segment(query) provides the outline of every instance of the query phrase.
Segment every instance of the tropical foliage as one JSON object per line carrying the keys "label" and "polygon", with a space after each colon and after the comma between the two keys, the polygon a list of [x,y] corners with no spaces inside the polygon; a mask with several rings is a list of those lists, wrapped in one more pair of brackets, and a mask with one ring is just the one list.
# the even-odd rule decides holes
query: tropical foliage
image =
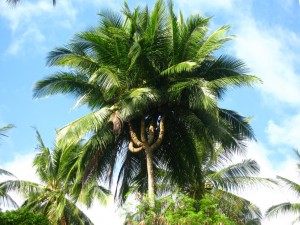
{"label": "tropical foliage", "polygon": [[68,145],[84,141],[84,149],[78,164],[84,169],[80,174],[86,181],[91,177],[112,182],[114,177],[117,177],[116,197],[122,202],[129,189],[133,184],[138,186],[141,193],[148,191],[149,198],[154,205],[155,185],[157,181],[160,164],[172,172],[171,179],[182,186],[190,182],[190,174],[194,174],[194,178],[203,179],[197,169],[201,164],[202,155],[214,156],[214,150],[217,145],[230,152],[240,151],[245,147],[244,140],[253,139],[254,135],[247,119],[235,112],[218,107],[218,101],[229,88],[251,85],[259,80],[255,76],[247,75],[247,70],[243,62],[230,56],[215,54],[232,37],[227,35],[229,27],[225,25],[210,34],[208,27],[209,19],[195,14],[184,20],[182,13],[178,17],[174,14],[172,2],[158,0],[152,10],[138,7],[131,11],[125,2],[122,14],[106,11],[100,13],[100,23],[98,27],[78,34],[67,46],[53,50],[48,57],[48,65],[66,67],[70,70],[55,73],[37,83],[34,90],[34,97],[41,97],[60,93],[73,95],[79,98],[74,107],[87,104],[93,111],[89,114],[69,124],[59,131],[58,138],[63,144]]}
{"label": "tropical foliage", "polygon": [[[160,173],[161,177],[160,181],[157,185],[159,195],[163,196],[179,192],[183,193],[190,198],[198,201],[202,199],[204,195],[209,193],[214,199],[215,204],[217,204],[219,212],[225,215],[236,224],[253,224],[251,225],[259,224],[262,217],[259,208],[249,201],[237,195],[241,191],[254,187],[258,187],[262,185],[270,187],[277,184],[274,180],[266,178],[261,178],[257,176],[260,170],[258,164],[253,160],[244,160],[238,163],[234,163],[229,159],[233,157],[232,153],[228,155],[221,151],[216,155],[217,157],[213,159],[211,158],[203,159],[202,164],[199,170],[202,175],[203,179],[199,180],[195,178],[188,183],[183,187],[179,187],[174,184],[170,178],[173,171],[167,171],[161,168]],[[138,194],[138,186],[132,186],[131,191]],[[214,190],[207,193],[207,189],[211,189],[210,188]],[[211,187],[207,187],[210,183]],[[194,177],[190,175],[191,179]]]}
{"label": "tropical foliage", "polygon": [[[268,217],[275,217],[279,214],[281,213],[285,214],[288,213],[295,214],[295,217],[294,224],[296,224],[300,222],[300,202],[285,202],[277,205],[275,205],[271,207],[267,210],[266,215]],[[281,182],[298,197],[300,196],[300,184],[289,179],[279,176],[277,176],[277,179]],[[300,161],[300,153],[299,151],[295,151],[296,155]],[[300,169],[300,163],[297,164],[298,170]]]}
{"label": "tropical foliage", "polygon": [[196,225],[200,224],[207,225],[219,224],[228,225],[235,225],[236,223],[228,218],[223,214],[219,212],[217,203],[212,195],[206,195],[200,200],[196,200],[185,195],[181,193],[176,193],[178,194],[168,196],[157,200],[155,208],[152,208],[149,203],[148,199],[142,199],[137,206],[136,210],[129,211],[133,209],[127,204],[127,208],[125,224],[129,225],[137,224],[150,225],[154,224],[167,225]]}
{"label": "tropical foliage", "polygon": [[33,213],[33,212],[28,210],[24,208],[20,208],[20,209],[14,211],[0,212],[0,217],[1,225],[51,225],[46,217],[40,214]]}
{"label": "tropical foliage", "polygon": [[70,171],[72,171],[68,166],[74,156],[73,154],[68,155],[69,150],[73,153],[80,154],[79,150],[81,146],[73,146],[72,151],[69,149],[63,149],[57,145],[56,145],[52,152],[44,144],[38,131],[36,131],[37,137],[39,143],[38,148],[38,152],[34,160],[33,164],[36,169],[37,174],[41,182],[41,184],[32,182],[19,180],[8,180],[0,184],[0,189],[7,191],[17,191],[23,194],[26,199],[22,207],[45,215],[49,220],[51,224],[55,225],[82,224],[86,225],[93,224],[90,220],[75,204],[78,200],[90,206],[95,198],[105,203],[105,200],[108,193],[105,189],[98,185],[96,180],[91,181],[84,191],[80,185],[74,186],[72,181],[73,177]]}
{"label": "tropical foliage", "polygon": [[[232,163],[231,159],[233,155],[220,152],[215,159],[208,159],[204,161],[200,169],[205,181],[213,184],[213,190],[211,193],[214,197],[220,211],[237,224],[255,224],[259,225],[262,217],[259,208],[248,200],[237,195],[240,192],[244,190],[262,185],[269,187],[277,183],[271,179],[258,177],[260,169],[256,161],[249,159],[245,159],[237,163]],[[203,188],[206,184],[198,180],[195,180],[188,185],[182,190],[190,196],[197,199],[201,198],[201,194],[203,193]]]}
{"label": "tropical foliage", "polygon": [[248,200],[236,194],[246,189],[247,188],[256,187],[259,185],[270,185],[274,183],[272,180],[263,178],[257,177],[259,171],[259,167],[257,163],[253,160],[243,160],[241,163],[231,164],[225,167],[220,168],[216,170],[217,166],[209,171],[207,171],[206,179],[212,182],[215,188],[212,193],[217,201],[220,212],[224,213],[228,217],[237,224],[244,225],[248,224],[257,225],[261,225],[260,221],[262,217],[261,212],[258,207]]}

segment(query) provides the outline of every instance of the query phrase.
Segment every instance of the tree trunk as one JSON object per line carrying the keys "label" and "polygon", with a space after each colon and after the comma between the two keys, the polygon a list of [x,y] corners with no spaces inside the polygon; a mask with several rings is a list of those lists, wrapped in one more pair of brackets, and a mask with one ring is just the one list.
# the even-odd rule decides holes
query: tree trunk
{"label": "tree trunk", "polygon": [[143,149],[145,151],[147,166],[148,188],[148,197],[150,202],[150,206],[153,207],[155,206],[155,182],[154,178],[153,159],[153,152],[157,149],[158,149],[161,144],[162,143],[165,131],[164,126],[165,115],[162,115],[159,122],[159,133],[157,138],[155,142],[154,139],[155,133],[154,123],[149,124],[149,129],[148,134],[147,136],[145,120],[143,117],[141,120],[141,128],[140,139],[134,130],[130,121],[128,124],[129,126],[129,131],[131,139],[129,143],[128,149],[132,152],[139,152]]}
{"label": "tree trunk", "polygon": [[155,203],[155,186],[154,188],[155,183],[154,178],[153,161],[153,156],[152,151],[149,150],[151,149],[145,149],[146,159],[147,163],[147,167],[148,183],[148,195],[151,207],[154,207]]}
{"label": "tree trunk", "polygon": [[67,225],[67,223],[66,219],[64,215],[62,215],[61,221],[61,225]]}

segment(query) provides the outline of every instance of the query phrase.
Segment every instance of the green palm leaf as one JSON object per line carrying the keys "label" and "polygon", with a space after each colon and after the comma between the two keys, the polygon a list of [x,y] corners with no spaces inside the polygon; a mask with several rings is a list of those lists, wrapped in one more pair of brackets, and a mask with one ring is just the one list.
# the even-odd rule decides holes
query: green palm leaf
{"label": "green palm leaf", "polygon": [[285,186],[286,186],[292,191],[299,197],[300,197],[300,184],[299,184],[288,179],[280,176],[276,176],[276,178],[283,182]]}
{"label": "green palm leaf", "polygon": [[286,202],[284,203],[280,203],[282,204],[275,205],[271,207],[267,210],[266,214],[268,217],[272,217],[276,216],[280,213],[286,214],[287,213],[292,213],[299,214],[300,212],[300,204],[298,203],[294,203]]}
{"label": "green palm leaf", "polygon": [[79,119],[74,121],[63,128],[59,130],[58,135],[57,137],[59,142],[62,142],[62,144],[73,143],[79,142],[84,136],[91,132],[95,132],[103,127],[107,126],[109,117],[111,115],[112,111],[110,108],[106,107],[103,108],[95,112],[93,112]]}
{"label": "green palm leaf", "polygon": [[232,37],[228,36],[226,36],[226,34],[230,27],[228,26],[223,26],[210,35],[201,45],[201,46],[198,50],[197,54],[196,55],[196,60],[200,63],[208,57],[210,57],[212,53],[222,47],[225,42],[229,41]]}

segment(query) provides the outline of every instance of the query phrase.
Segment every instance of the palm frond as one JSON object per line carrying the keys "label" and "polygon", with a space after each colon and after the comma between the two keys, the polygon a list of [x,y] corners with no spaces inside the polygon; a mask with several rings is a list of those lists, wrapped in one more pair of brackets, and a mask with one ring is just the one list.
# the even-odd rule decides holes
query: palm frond
{"label": "palm frond", "polygon": [[6,170],[0,168],[0,175],[10,176],[15,177],[12,173]]}
{"label": "palm frond", "polygon": [[197,59],[195,59],[195,54],[196,56],[198,49],[199,51],[199,42],[201,42],[205,37],[207,30],[207,25],[210,19],[211,18],[204,18],[199,15],[194,15],[190,16],[184,23],[182,14],[180,14],[180,19],[178,23],[179,31],[179,47],[176,49],[178,56],[179,63],[181,61],[191,60],[197,62]]}
{"label": "palm frond", "polygon": [[111,115],[112,111],[109,107],[104,107],[99,110],[95,112],[93,112],[85,116],[74,121],[63,128],[59,130],[58,134],[57,135],[58,142],[61,142],[62,145],[66,145],[67,146],[73,143],[73,144],[81,140],[85,136],[83,135],[87,135],[92,132],[92,133],[95,132],[103,127],[108,124],[109,116]]}
{"label": "palm frond", "polygon": [[0,136],[8,136],[4,133],[11,129],[15,127],[13,124],[8,124],[2,127],[0,127]]}
{"label": "palm frond", "polygon": [[5,207],[11,207],[16,208],[20,207],[18,205],[12,197],[7,193],[0,188],[0,205],[4,206]]}
{"label": "palm frond", "polygon": [[299,197],[300,197],[300,184],[297,183],[286,178],[280,176],[276,176],[276,178],[283,182],[285,185]]}
{"label": "palm frond", "polygon": [[211,56],[211,52],[212,53],[222,47],[224,43],[230,40],[231,38],[230,36],[226,36],[226,34],[230,27],[228,26],[223,26],[210,35],[201,45],[196,56],[196,58],[199,64],[205,59]]}
{"label": "palm frond", "polygon": [[275,205],[269,208],[266,212],[266,216],[269,217],[275,217],[280,213],[287,214],[285,213],[290,213],[299,214],[300,210],[300,204],[296,203],[284,202],[286,203],[280,203],[282,204]]}
{"label": "palm frond", "polygon": [[212,93],[207,86],[207,82],[203,79],[185,79],[185,80],[177,82],[171,85],[168,91],[169,95],[170,101],[176,104],[188,107],[191,109],[204,110],[216,115],[217,105],[216,99]]}
{"label": "palm frond", "polygon": [[36,171],[40,179],[44,182],[46,182],[50,174],[47,173],[53,173],[53,167],[52,162],[53,164],[51,153],[49,149],[45,146],[41,137],[41,136],[37,129],[36,131],[36,135],[39,145],[38,143],[37,150],[39,151],[35,156],[33,161],[33,165],[36,169]]}
{"label": "palm frond", "polygon": [[5,191],[6,193],[10,191],[14,191],[22,193],[26,195],[33,192],[39,192],[42,188],[39,184],[32,182],[28,181],[16,180],[7,180],[5,181],[0,183],[0,186],[1,190]]}
{"label": "palm frond", "polygon": [[158,106],[163,99],[161,98],[161,94],[158,90],[150,88],[136,88],[130,90],[123,95],[122,100],[120,103],[120,114],[123,121],[126,121],[130,119],[134,114],[136,118],[137,116],[142,115],[147,111],[148,111],[157,106]]}
{"label": "palm frond", "polygon": [[76,68],[79,66],[83,68],[87,71],[96,71],[99,67],[99,63],[95,62],[93,58],[88,55],[88,51],[90,46],[87,42],[75,42],[64,48],[58,48],[50,52],[47,58],[47,64],[50,66],[67,66],[72,68]]}
{"label": "palm frond", "polygon": [[218,189],[217,191],[216,189],[214,194],[218,204],[219,210],[231,219],[231,220],[236,222],[238,224],[251,224],[251,222],[256,222],[253,224],[259,225],[262,217],[262,214],[259,208],[248,200],[241,197],[228,192],[224,191]]}
{"label": "palm frond", "polygon": [[175,65],[174,65],[167,69],[161,72],[161,75],[165,75],[176,74],[185,72],[189,72],[193,70],[197,65],[197,63],[195,62],[189,61],[185,61],[187,62],[181,62]]}
{"label": "palm frond", "polygon": [[[93,83],[89,83],[89,78],[85,74],[77,72],[59,72],[50,77],[47,78],[37,83],[36,84],[34,90],[34,97],[37,98],[60,93],[64,94],[65,93],[71,93],[75,94],[75,97],[79,97],[85,95],[89,97],[90,105],[95,106],[95,105],[100,106],[105,104],[103,93],[99,89],[97,84]],[[97,103],[94,102],[97,97]]]}

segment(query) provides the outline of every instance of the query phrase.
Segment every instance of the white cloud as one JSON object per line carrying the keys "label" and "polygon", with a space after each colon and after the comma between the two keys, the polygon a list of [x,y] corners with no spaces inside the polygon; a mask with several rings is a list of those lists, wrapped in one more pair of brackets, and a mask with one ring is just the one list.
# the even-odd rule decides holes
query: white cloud
{"label": "white cloud", "polygon": [[8,28],[11,30],[12,34],[11,42],[7,52],[11,54],[15,54],[20,52],[24,46],[40,46],[36,49],[41,49],[41,45],[45,40],[45,34],[50,26],[57,26],[57,28],[71,28],[76,19],[77,12],[70,1],[64,0],[59,1],[56,7],[53,8],[52,1],[46,0],[41,0],[34,3],[27,1],[22,1],[15,7],[10,6],[4,1],[0,1],[0,17],[1,17],[8,22]]}
{"label": "white cloud", "polygon": [[296,114],[296,115],[283,119],[279,124],[271,120],[268,122],[268,126],[266,129],[267,134],[269,139],[272,144],[277,145],[285,145],[289,146],[293,148],[300,148],[300,114]]}
{"label": "white cloud", "polygon": [[187,11],[191,13],[195,13],[196,11],[198,14],[200,9],[202,13],[214,11],[215,12],[218,10],[222,10],[222,11],[226,10],[227,11],[232,10],[234,5],[237,1],[235,0],[213,0],[215,1],[208,0],[210,1],[204,0],[191,1],[189,0],[175,0],[175,5],[177,5],[179,9]]}
{"label": "white cloud", "polygon": [[[33,24],[39,24],[40,20],[45,21],[44,18],[51,16],[58,17],[62,17],[59,19],[66,20],[75,20],[77,11],[74,8],[70,1],[64,0],[59,1],[59,4],[54,8],[51,1],[45,0],[40,0],[34,3],[27,1],[22,1],[15,7],[9,6],[4,0],[0,4],[0,16],[7,20],[11,29],[15,32],[16,30],[21,28],[21,26],[30,26]],[[62,22],[61,20],[59,21],[47,21],[53,23]]]}
{"label": "white cloud", "polygon": [[40,44],[45,40],[45,36],[41,33],[41,31],[37,29],[32,27],[33,28],[30,28],[19,36],[15,41],[11,43],[11,44],[7,50],[8,53],[14,55],[21,51],[22,47],[26,42],[30,40],[34,40],[35,41],[31,44],[34,44],[36,49],[41,48]]}
{"label": "white cloud", "polygon": [[104,207],[98,203],[94,203],[92,207],[88,209],[84,208],[86,207],[81,207],[81,208],[88,216],[94,223],[96,225],[122,225],[124,221],[123,217],[120,214],[114,204],[112,199],[111,199],[106,207]]}
{"label": "white cloud", "polygon": [[38,182],[38,179],[33,169],[32,168],[32,164],[35,153],[30,153],[25,155],[20,155],[18,154],[14,157],[13,161],[5,163],[5,164],[0,167],[13,173],[18,179],[31,181],[36,182]]}
{"label": "white cloud", "polygon": [[260,87],[261,93],[268,95],[270,100],[276,100],[280,102],[289,104],[294,106],[298,106],[300,102],[300,89],[298,88],[300,84],[300,78],[297,74],[296,70],[298,61],[295,57],[300,46],[299,40],[295,38],[295,33],[291,31],[278,28],[271,28],[265,25],[259,24],[251,19],[245,19],[240,21],[236,39],[233,47],[237,56],[245,61],[253,73],[261,78],[264,83]]}
{"label": "white cloud", "polygon": [[41,1],[35,4],[31,3],[32,2],[25,1],[21,3],[15,7],[10,6],[4,1],[3,0],[0,4],[0,16],[7,20],[8,20],[10,28],[15,32],[22,25],[31,23],[34,17],[42,15],[46,12],[51,12],[52,10],[52,6],[49,2],[45,1]]}

